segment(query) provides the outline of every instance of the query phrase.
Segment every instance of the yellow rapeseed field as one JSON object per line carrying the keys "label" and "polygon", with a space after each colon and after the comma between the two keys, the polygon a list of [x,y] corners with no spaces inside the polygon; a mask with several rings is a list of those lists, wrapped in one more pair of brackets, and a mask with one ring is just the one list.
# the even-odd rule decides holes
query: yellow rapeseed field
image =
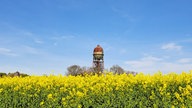
{"label": "yellow rapeseed field", "polygon": [[192,71],[188,72],[184,72],[180,74],[172,73],[164,75],[159,72],[153,75],[145,75],[140,73],[135,76],[130,74],[114,75],[112,73],[108,73],[100,76],[96,75],[90,76],[91,75],[83,76],[64,76],[60,75],[56,76],[52,75],[48,76],[41,76],[17,77],[6,77],[0,78],[0,108],[72,108],[70,107],[77,108],[121,108],[119,107],[126,108],[139,108],[137,107],[144,108],[152,107],[156,108],[160,107],[173,108],[175,107],[180,108],[185,108],[192,107]]}

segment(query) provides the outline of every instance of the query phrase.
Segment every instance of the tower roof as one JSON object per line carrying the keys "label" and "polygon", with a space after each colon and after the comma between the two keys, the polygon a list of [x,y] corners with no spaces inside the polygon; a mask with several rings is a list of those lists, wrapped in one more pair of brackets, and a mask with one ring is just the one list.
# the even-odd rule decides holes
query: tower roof
{"label": "tower roof", "polygon": [[99,45],[98,44],[96,48],[94,48],[94,52],[103,52],[103,48]]}

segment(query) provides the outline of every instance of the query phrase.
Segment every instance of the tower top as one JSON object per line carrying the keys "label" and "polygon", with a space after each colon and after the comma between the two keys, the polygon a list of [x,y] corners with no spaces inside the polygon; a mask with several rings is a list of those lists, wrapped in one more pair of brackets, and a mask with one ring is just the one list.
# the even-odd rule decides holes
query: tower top
{"label": "tower top", "polygon": [[98,47],[95,47],[93,52],[95,53],[99,52],[103,53],[103,48],[99,45],[96,46]]}

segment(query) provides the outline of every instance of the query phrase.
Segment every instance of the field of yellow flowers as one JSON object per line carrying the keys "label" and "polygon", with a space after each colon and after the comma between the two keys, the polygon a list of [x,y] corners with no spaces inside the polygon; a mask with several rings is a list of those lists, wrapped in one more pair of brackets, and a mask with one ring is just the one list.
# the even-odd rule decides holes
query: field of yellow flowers
{"label": "field of yellow flowers", "polygon": [[120,75],[114,75],[110,73],[105,75],[81,76],[64,76],[60,75],[56,76],[52,75],[48,76],[41,76],[17,77],[6,77],[0,78],[0,108],[72,108],[70,107],[79,108],[113,108],[111,107],[120,108],[133,108],[142,108],[155,107],[153,108],[164,107],[168,108],[171,107],[179,107],[177,108],[186,107],[192,107],[192,71],[188,72],[184,72],[180,74],[170,73],[171,74],[162,75],[160,72],[153,75],[145,75],[141,73],[137,74],[136,76],[124,74]]}

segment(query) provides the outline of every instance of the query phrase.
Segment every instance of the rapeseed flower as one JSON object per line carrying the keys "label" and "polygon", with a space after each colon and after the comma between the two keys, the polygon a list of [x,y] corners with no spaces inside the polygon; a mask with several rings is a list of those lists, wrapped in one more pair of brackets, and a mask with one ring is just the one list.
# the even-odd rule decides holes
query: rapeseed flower
{"label": "rapeseed flower", "polygon": [[184,73],[179,74],[173,73],[163,75],[161,72],[157,73],[153,75],[146,75],[140,72],[137,76],[123,74],[121,75],[115,75],[111,73],[107,73],[104,75],[97,76],[99,75],[87,75],[83,77],[81,76],[61,76],[63,75],[56,76],[52,75],[48,76],[42,76],[18,77],[11,78],[7,77],[0,78],[0,98],[1,102],[0,107],[13,107],[10,105],[14,105],[17,107],[21,107],[18,105],[25,105],[22,107],[31,107],[29,106],[38,107],[52,107],[56,106],[67,107],[120,107],[139,107],[138,103],[143,106],[152,107],[162,107],[162,105],[166,105],[163,107],[171,107],[172,105],[180,107],[188,107],[192,106],[192,70],[188,73]]}

